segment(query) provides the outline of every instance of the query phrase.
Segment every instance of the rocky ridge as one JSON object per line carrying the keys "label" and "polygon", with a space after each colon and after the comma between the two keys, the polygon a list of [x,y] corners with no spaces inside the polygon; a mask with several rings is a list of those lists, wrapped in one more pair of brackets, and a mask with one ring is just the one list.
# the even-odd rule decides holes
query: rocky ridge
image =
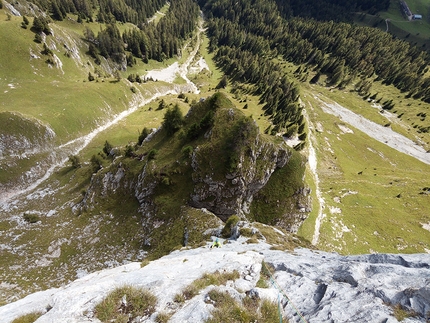
{"label": "rocky ridge", "polygon": [[[214,306],[208,300],[208,292],[213,289],[220,289],[227,292],[237,301],[251,294],[256,298],[281,301],[283,315],[290,322],[399,322],[394,316],[394,308],[400,308],[410,315],[402,322],[425,322],[429,318],[430,304],[430,254],[399,255],[381,254],[346,256],[301,248],[290,251],[277,250],[263,238],[257,243],[250,243],[245,236],[236,240],[228,241],[219,249],[210,249],[208,245],[194,249],[183,248],[142,267],[140,263],[130,263],[126,265],[89,274],[63,287],[32,294],[16,302],[0,307],[2,322],[7,323],[27,313],[37,311],[44,312],[36,323],[59,322],[99,322],[94,313],[94,307],[111,291],[119,286],[128,285],[149,289],[157,298],[156,312],[149,317],[141,317],[135,322],[155,322],[158,312],[168,312],[171,316],[169,322],[201,322],[210,317]],[[241,277],[222,286],[208,286],[197,295],[181,304],[174,302],[174,296],[205,273],[239,271]],[[265,266],[270,269],[273,278],[267,288],[256,287]],[[278,230],[274,229],[277,234],[281,234]]]}

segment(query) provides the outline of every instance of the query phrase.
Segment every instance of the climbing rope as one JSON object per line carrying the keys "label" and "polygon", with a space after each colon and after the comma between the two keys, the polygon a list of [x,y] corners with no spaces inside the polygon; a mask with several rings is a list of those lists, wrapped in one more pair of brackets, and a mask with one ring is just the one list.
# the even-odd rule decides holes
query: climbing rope
{"label": "climbing rope", "polygon": [[281,309],[280,294],[279,292],[278,295],[278,312],[280,320],[280,323],[282,323],[282,318]]}
{"label": "climbing rope", "polygon": [[[271,282],[273,287],[277,289],[279,293],[283,295],[287,300],[288,302],[292,307],[296,313],[300,318],[302,322],[307,323],[308,323],[306,320],[292,301],[285,292],[276,281],[270,270],[265,264],[263,261],[263,265],[268,274],[270,278],[270,282]],[[280,318],[280,322],[282,323],[282,318]],[[281,316],[281,313],[279,313],[280,314]],[[279,311],[280,312],[280,308]]]}

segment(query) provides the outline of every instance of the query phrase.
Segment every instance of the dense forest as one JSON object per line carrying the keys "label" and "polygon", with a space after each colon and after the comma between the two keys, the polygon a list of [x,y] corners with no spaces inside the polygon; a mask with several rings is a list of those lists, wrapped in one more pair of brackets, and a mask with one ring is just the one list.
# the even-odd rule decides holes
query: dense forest
{"label": "dense forest", "polygon": [[[110,59],[122,65],[123,67],[133,65],[135,57],[139,58],[146,62],[150,59],[161,61],[179,54],[181,42],[188,37],[195,27],[199,12],[197,4],[191,0],[171,0],[168,12],[160,20],[158,24],[148,23],[148,19],[167,2],[160,0],[150,0],[146,1],[128,0],[33,0],[33,2],[51,14],[51,18],[55,20],[62,20],[70,13],[78,15],[78,23],[85,19],[90,22],[95,20],[106,24],[106,28],[95,35],[91,29],[86,28],[85,37],[89,44],[89,54],[94,57],[96,63],[100,63],[100,56]],[[131,23],[139,27],[126,30],[121,34],[115,22]],[[33,26],[35,32],[47,31],[50,29]],[[37,22],[44,19],[40,18]]]}
{"label": "dense forest", "polygon": [[276,0],[281,14],[285,17],[290,17],[297,16],[307,18],[313,18],[317,20],[352,21],[352,14],[355,12],[367,12],[371,14],[376,14],[377,12],[387,10],[391,0],[320,0],[316,1],[312,0]]}
{"label": "dense forest", "polygon": [[[276,84],[267,82],[271,79],[280,79],[272,77],[267,78],[267,72],[275,62],[274,57],[281,54],[284,59],[299,65],[303,64],[315,71],[316,75],[325,74],[329,77],[329,85],[343,87],[356,80],[361,93],[366,93],[373,81],[377,79],[388,85],[392,84],[410,96],[430,103],[430,77],[425,77],[430,61],[429,53],[396,38],[390,34],[374,28],[357,26],[349,23],[329,21],[319,21],[313,17],[312,10],[307,10],[309,1],[285,1],[274,3],[257,0],[234,1],[230,0],[201,0],[200,4],[208,18],[208,32],[211,39],[211,48],[217,52],[216,57],[226,73],[234,79],[255,83],[261,93],[266,86],[273,91],[277,88],[285,96],[287,92]],[[341,20],[347,20],[349,10],[373,10],[386,8],[389,2],[363,1],[359,6],[357,1],[323,1],[344,8]],[[296,96],[290,95],[277,99],[279,95],[262,96],[276,102],[267,102],[265,109],[269,114],[274,113],[273,117],[281,111],[289,110]],[[304,17],[306,12],[313,18],[291,17],[294,12],[299,12]],[[279,119],[292,121],[292,118],[276,117]],[[312,2],[312,9],[320,6]],[[266,64],[261,63],[262,57],[266,58]],[[283,115],[295,115],[294,111]],[[248,58],[250,54],[255,55],[253,59]],[[254,77],[262,73],[265,77]]]}

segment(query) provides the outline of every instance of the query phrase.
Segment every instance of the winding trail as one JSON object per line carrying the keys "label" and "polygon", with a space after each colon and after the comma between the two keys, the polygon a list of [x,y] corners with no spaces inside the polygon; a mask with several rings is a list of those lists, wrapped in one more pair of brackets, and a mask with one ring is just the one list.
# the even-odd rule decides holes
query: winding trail
{"label": "winding trail", "polygon": [[[84,136],[72,140],[66,143],[54,148],[49,158],[55,161],[43,170],[44,175],[37,179],[27,186],[23,188],[3,191],[0,196],[0,209],[7,209],[10,201],[15,198],[32,191],[49,178],[58,167],[62,167],[68,160],[68,156],[77,154],[81,151],[100,133],[116,124],[134,112],[140,107],[147,104],[160,97],[172,94],[178,94],[188,92],[199,93],[197,86],[187,78],[187,72],[199,49],[200,45],[200,35],[204,30],[202,29],[203,19],[200,18],[197,30],[197,40],[195,46],[184,64],[180,65],[176,62],[169,67],[161,71],[151,71],[147,73],[161,73],[165,76],[164,80],[172,84],[171,85],[161,86],[157,89],[158,91],[149,98],[144,98],[141,93],[135,95],[129,104],[128,109],[112,117],[112,119],[106,121],[91,132]],[[186,84],[174,84],[173,81],[178,75],[186,80]]]}

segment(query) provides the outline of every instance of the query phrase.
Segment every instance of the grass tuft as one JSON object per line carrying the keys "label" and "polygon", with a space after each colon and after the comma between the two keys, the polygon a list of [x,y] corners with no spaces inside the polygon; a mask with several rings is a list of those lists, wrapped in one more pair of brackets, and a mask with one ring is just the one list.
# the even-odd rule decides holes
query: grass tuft
{"label": "grass tuft", "polygon": [[121,287],[114,290],[100,303],[95,308],[95,313],[97,318],[104,322],[128,322],[139,316],[149,316],[154,313],[157,300],[153,294],[147,290],[141,288],[137,288],[129,285]]}
{"label": "grass tuft", "polygon": [[19,317],[13,320],[12,323],[31,323],[35,322],[38,318],[42,316],[42,313],[40,312],[33,312]]}
{"label": "grass tuft", "polygon": [[174,301],[178,303],[182,303],[187,300],[191,299],[199,293],[203,289],[211,285],[217,285],[215,286],[224,285],[230,280],[235,280],[240,277],[239,272],[235,270],[236,271],[230,272],[226,272],[222,273],[217,271],[213,273],[206,273],[200,278],[196,280],[189,285],[184,288],[181,293],[175,295]]}
{"label": "grass tuft", "polygon": [[[234,299],[230,294],[213,289],[208,294],[210,301],[214,306],[215,308],[212,312],[212,317],[204,321],[206,323],[217,323],[221,322],[242,323],[254,322],[269,323],[276,322],[280,320],[278,312],[278,308],[277,304],[268,300],[255,299],[246,297],[240,302]],[[287,322],[284,318],[283,322]]]}

